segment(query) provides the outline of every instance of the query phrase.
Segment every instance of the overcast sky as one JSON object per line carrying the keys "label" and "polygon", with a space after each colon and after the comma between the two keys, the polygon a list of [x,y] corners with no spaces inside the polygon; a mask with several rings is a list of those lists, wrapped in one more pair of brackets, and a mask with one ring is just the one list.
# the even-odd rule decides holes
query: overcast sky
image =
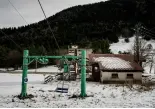
{"label": "overcast sky", "polygon": [[[38,0],[10,0],[15,7],[20,13],[28,23],[32,23],[37,22],[44,19],[44,17],[40,7],[38,3]],[[9,2],[8,0],[0,0],[0,28],[7,27],[15,27],[23,25],[26,25],[26,23],[19,15]],[[85,4],[98,2],[103,1],[107,1],[105,0],[40,0],[40,2],[41,2],[45,12],[47,16],[48,17],[60,11],[69,7],[77,5],[81,5]]]}

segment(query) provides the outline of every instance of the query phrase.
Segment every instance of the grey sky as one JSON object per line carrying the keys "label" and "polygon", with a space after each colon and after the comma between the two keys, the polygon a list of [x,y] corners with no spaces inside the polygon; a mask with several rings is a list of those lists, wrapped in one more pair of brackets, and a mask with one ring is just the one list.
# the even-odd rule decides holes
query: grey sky
{"label": "grey sky", "polygon": [[[32,23],[37,22],[44,19],[44,17],[40,7],[37,0],[10,0],[20,13],[25,19],[28,23]],[[9,0],[0,0],[0,28],[7,27],[15,27],[23,25],[27,25],[26,24],[16,11],[10,4],[8,1]],[[40,0],[40,2],[41,2],[45,12],[47,16],[48,17],[60,11],[69,7],[77,5],[81,5],[85,4],[98,2],[103,1],[107,1],[105,0]]]}

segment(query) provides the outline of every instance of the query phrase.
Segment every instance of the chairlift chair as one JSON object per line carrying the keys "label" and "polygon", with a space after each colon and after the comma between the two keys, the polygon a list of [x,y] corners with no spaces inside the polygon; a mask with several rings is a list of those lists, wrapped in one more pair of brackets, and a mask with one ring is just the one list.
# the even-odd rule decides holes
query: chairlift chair
{"label": "chairlift chair", "polygon": [[[68,93],[68,88],[69,88],[69,85],[68,84],[64,84],[64,73],[66,73],[66,72],[64,72],[62,74],[63,83],[60,84],[60,83],[57,84],[57,87],[56,89],[55,92],[60,92],[60,93]],[[65,61],[65,64],[68,64],[68,62],[66,60],[62,60],[63,64],[64,65],[64,61]],[[63,66],[64,67],[64,66]],[[68,73],[69,73],[69,72]]]}
{"label": "chairlift chair", "polygon": [[57,92],[64,93],[68,93],[69,85],[67,84],[61,83],[63,84],[58,83],[57,86],[56,90],[54,91]]}

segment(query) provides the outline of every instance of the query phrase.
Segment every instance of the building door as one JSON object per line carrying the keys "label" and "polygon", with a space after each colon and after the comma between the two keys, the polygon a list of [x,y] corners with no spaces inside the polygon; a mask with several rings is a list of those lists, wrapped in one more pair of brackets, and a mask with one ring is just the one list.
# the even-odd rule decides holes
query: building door
{"label": "building door", "polygon": [[95,82],[99,82],[100,80],[100,69],[98,63],[96,63],[92,65],[92,73],[93,79]]}

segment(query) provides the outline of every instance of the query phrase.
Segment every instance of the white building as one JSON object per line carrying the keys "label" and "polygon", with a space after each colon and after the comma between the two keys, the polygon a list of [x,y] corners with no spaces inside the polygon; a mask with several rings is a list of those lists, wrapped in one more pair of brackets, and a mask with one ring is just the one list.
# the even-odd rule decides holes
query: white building
{"label": "white building", "polygon": [[101,81],[102,83],[111,82],[124,82],[129,81],[141,83],[142,77],[143,68],[136,63],[132,61],[131,55],[123,54],[113,55],[115,54],[92,54],[90,59],[92,63],[93,61],[92,68],[92,74],[95,81]]}

